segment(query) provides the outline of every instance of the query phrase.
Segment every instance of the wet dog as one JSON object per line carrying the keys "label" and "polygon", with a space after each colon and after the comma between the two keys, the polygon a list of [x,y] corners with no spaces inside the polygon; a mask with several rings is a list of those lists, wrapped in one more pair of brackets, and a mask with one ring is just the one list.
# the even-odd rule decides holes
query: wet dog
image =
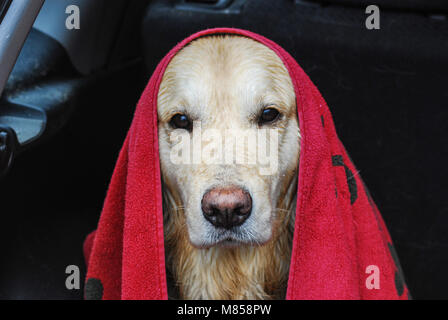
{"label": "wet dog", "polygon": [[180,299],[274,299],[284,297],[288,275],[294,222],[300,138],[294,89],[288,72],[279,57],[269,48],[253,40],[240,36],[220,35],[197,39],[178,52],[165,70],[158,94],[158,118],[159,148],[163,186],[165,239],[167,269],[172,274]]}

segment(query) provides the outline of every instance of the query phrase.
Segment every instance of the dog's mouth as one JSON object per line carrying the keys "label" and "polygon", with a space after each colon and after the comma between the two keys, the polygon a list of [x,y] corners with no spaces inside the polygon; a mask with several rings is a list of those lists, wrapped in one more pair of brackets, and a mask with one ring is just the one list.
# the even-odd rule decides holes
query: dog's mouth
{"label": "dog's mouth", "polygon": [[200,224],[196,221],[189,221],[188,218],[192,216],[187,216],[187,222],[190,244],[197,249],[208,249],[214,247],[221,247],[225,248],[238,247],[256,247],[263,246],[269,242],[272,238],[274,225],[273,220],[273,214],[269,211],[258,211],[252,213],[251,217],[242,223],[236,223],[233,225],[227,225],[222,222],[214,224],[205,218]]}
{"label": "dog's mouth", "polygon": [[230,237],[229,237],[222,240],[215,244],[218,246],[225,247],[235,247],[240,246],[245,244],[247,244],[237,239]]}
{"label": "dog's mouth", "polygon": [[250,245],[251,241],[240,239],[242,238],[235,235],[230,235],[226,234],[228,235],[222,235],[217,237],[213,237],[214,239],[207,242],[205,242],[199,245],[192,243],[191,243],[194,247],[202,249],[207,249],[213,247],[218,247],[229,248],[242,246],[246,245]]}
{"label": "dog's mouth", "polygon": [[259,246],[265,244],[264,242],[262,243],[251,237],[244,236],[244,235],[238,232],[227,232],[216,237],[213,240],[206,244],[201,246],[203,248],[217,247],[230,248],[245,246]]}

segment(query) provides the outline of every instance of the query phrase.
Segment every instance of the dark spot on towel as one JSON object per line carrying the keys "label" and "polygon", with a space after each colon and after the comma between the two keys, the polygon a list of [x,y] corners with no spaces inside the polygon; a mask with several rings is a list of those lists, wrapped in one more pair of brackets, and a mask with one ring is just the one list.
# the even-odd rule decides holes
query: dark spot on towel
{"label": "dark spot on towel", "polygon": [[389,250],[394,261],[395,265],[397,269],[395,273],[395,285],[397,292],[398,296],[400,296],[403,294],[405,285],[403,274],[396,251],[392,243],[388,243]]}
{"label": "dark spot on towel", "polygon": [[348,187],[350,194],[350,201],[352,205],[356,200],[358,195],[357,194],[357,183],[352,171],[344,164],[343,157],[340,155],[335,155],[333,156],[332,157],[332,162],[333,166],[343,166],[345,170]]}
{"label": "dark spot on towel", "polygon": [[103,288],[102,284],[100,280],[95,278],[89,278],[86,283],[85,286],[84,292],[84,296],[86,300],[101,300],[103,295]]}
{"label": "dark spot on towel", "polygon": [[336,155],[332,156],[332,165],[335,166],[344,166],[344,164],[343,159],[341,155]]}
{"label": "dark spot on towel", "polygon": [[352,172],[348,167],[344,165],[345,170],[347,179],[347,181],[350,193],[350,199],[352,205],[356,200],[357,198],[357,185],[356,180]]}
{"label": "dark spot on towel", "polygon": [[322,114],[321,117],[322,126],[325,127],[324,118]]}

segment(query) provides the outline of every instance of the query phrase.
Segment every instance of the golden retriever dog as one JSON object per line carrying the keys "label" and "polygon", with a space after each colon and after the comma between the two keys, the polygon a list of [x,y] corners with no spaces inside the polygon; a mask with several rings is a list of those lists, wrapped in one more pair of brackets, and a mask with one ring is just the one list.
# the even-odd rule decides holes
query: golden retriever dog
{"label": "golden retriever dog", "polygon": [[295,210],[300,139],[295,96],[291,78],[281,60],[271,49],[251,39],[234,35],[216,35],[197,39],[179,51],[169,64],[163,77],[158,94],[158,122],[160,158],[163,185],[165,241],[167,268],[173,279],[178,297],[182,299],[279,299],[285,297],[291,252]]}

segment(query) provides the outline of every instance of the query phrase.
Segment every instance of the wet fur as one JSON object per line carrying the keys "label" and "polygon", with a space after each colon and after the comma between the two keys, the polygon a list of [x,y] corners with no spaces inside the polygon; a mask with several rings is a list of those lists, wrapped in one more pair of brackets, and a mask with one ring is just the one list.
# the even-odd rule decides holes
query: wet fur
{"label": "wet fur", "polygon": [[[293,164],[281,177],[280,192],[274,204],[271,222],[273,226],[271,239],[267,243],[260,245],[243,245],[235,247],[214,246],[207,248],[199,248],[192,245],[188,234],[186,218],[187,213],[183,204],[179,190],[170,179],[162,161],[162,175],[163,185],[165,241],[167,269],[172,275],[178,298],[185,299],[279,299],[285,296],[288,277],[292,240],[297,189],[297,167],[298,159],[297,163]],[[244,51],[246,46],[250,46],[250,50],[258,50],[261,55],[266,55],[266,61],[276,68],[284,68],[280,72],[287,73],[277,56],[275,59],[270,50],[252,40],[234,36],[215,36],[197,40],[188,46],[193,46],[199,41],[198,48],[210,46],[221,47],[221,54],[225,55],[226,46],[237,43]],[[163,79],[159,93],[159,100],[167,99],[164,95],[171,84],[169,73]],[[287,116],[292,117],[296,116],[294,111]]]}
{"label": "wet fur", "polygon": [[165,241],[167,266],[173,277],[178,299],[280,299],[285,297],[288,275],[294,222],[295,204],[295,197],[291,197],[296,191],[296,181],[291,181],[290,187],[284,195],[284,199],[277,209],[273,239],[263,246],[244,246],[229,248],[219,246],[203,249],[192,246],[189,240],[185,225],[185,216],[184,209],[176,203],[168,191],[164,192]]}

